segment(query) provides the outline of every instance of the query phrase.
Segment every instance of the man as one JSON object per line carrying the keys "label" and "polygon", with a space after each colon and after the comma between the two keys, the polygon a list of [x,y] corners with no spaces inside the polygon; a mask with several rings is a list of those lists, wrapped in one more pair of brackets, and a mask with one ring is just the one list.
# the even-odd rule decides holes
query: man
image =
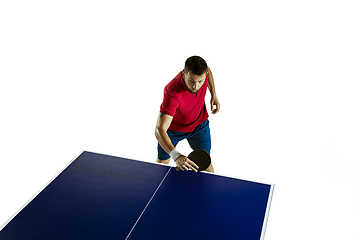
{"label": "man", "polygon": [[[220,105],[216,94],[213,76],[204,59],[198,56],[192,56],[186,60],[184,70],[179,73],[174,79],[167,84],[164,90],[164,96],[156,126],[155,135],[158,141],[158,156],[157,163],[169,164],[171,158],[175,161],[177,166],[182,170],[192,170],[197,172],[198,166],[192,161],[182,154],[175,148],[178,142],[184,139],[188,141],[193,150],[200,149],[205,149],[210,155],[211,144],[211,140],[208,117],[208,113],[206,109],[205,100],[205,96],[208,88],[211,95],[211,110],[213,114],[217,113],[220,109]],[[214,172],[212,164],[204,171]]]}

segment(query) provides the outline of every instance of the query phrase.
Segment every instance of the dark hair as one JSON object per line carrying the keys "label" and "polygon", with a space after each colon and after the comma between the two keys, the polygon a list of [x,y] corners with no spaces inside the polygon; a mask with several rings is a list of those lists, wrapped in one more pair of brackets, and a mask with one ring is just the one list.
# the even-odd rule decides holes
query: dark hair
{"label": "dark hair", "polygon": [[204,59],[199,56],[192,56],[187,59],[185,63],[185,67],[184,70],[186,74],[191,71],[192,73],[196,75],[200,75],[204,74],[207,70],[207,64]]}

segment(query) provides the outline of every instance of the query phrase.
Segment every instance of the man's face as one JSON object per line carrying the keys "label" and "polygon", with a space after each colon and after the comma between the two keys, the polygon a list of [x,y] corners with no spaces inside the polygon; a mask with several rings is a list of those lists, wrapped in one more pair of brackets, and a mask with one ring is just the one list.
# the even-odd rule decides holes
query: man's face
{"label": "man's face", "polygon": [[197,75],[193,74],[190,70],[186,75],[184,70],[182,73],[182,76],[187,87],[189,92],[193,93],[194,94],[198,92],[204,83],[206,78],[207,72],[206,72],[201,75]]}

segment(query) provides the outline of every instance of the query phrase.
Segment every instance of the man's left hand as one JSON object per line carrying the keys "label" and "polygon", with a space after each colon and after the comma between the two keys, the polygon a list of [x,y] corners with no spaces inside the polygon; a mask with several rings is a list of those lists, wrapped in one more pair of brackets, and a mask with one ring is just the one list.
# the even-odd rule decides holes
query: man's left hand
{"label": "man's left hand", "polygon": [[[220,104],[216,96],[212,96],[210,102],[212,114],[215,114],[220,111]],[[213,107],[215,106],[216,108]]]}

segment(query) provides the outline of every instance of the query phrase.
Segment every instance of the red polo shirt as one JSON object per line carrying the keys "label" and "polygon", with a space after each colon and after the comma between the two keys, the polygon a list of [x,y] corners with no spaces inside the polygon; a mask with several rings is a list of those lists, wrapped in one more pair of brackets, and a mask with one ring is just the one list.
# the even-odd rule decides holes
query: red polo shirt
{"label": "red polo shirt", "polygon": [[191,132],[199,125],[206,121],[209,115],[206,109],[205,101],[205,97],[207,89],[208,77],[207,73],[205,81],[200,90],[195,94],[191,93],[188,91],[180,72],[176,77],[165,86],[164,91],[164,96],[163,101],[160,108],[160,112],[169,115],[173,117],[169,130],[180,132]]}

